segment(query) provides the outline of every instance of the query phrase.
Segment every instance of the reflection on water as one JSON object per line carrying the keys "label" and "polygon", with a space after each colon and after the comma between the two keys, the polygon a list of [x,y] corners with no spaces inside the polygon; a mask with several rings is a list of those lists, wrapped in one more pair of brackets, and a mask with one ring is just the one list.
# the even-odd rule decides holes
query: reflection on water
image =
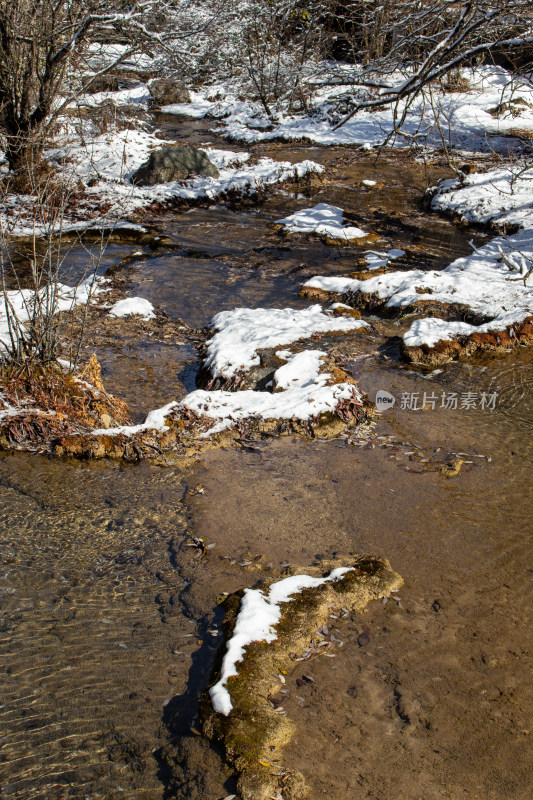
{"label": "reflection on water", "polygon": [[229,272],[224,264],[215,260],[198,260],[171,253],[164,256],[158,256],[135,266],[130,273],[131,291],[143,296],[163,310],[172,318],[181,318],[194,327],[206,326],[214,314],[222,310],[243,306],[283,307],[290,303],[297,308],[304,308],[308,303],[297,296],[299,284],[295,279],[287,276],[265,277],[258,273],[245,279],[228,282]]}
{"label": "reflection on water", "polygon": [[[81,281],[93,275],[95,271],[100,275],[104,275],[108,268],[134,252],[148,252],[147,248],[133,244],[127,245],[119,243],[105,243],[105,248],[89,241],[85,243],[78,240],[75,244],[65,243],[58,254],[54,254],[52,268],[56,270],[60,281],[70,286],[75,286]],[[8,288],[19,288],[32,288],[31,261],[33,257],[33,245],[16,241],[9,246],[9,259],[5,260],[4,269]],[[46,257],[46,251],[42,242],[36,241],[36,250],[38,259]],[[16,279],[14,274],[13,269],[16,273]]]}

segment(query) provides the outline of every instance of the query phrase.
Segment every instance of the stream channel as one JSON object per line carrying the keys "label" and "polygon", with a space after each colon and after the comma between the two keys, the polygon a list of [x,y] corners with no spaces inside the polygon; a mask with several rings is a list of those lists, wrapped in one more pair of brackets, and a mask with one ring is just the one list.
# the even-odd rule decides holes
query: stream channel
{"label": "stream channel", "polygon": [[[221,635],[217,597],[262,580],[272,566],[312,564],[317,557],[369,553],[386,557],[406,581],[396,599],[335,621],[342,642],[334,658],[318,657],[299,663],[287,678],[283,706],[298,728],[285,754],[285,764],[304,773],[313,799],[323,798],[389,800],[521,800],[530,797],[532,695],[529,669],[531,589],[530,551],[533,363],[531,349],[451,364],[434,374],[400,362],[397,342],[409,321],[371,318],[372,330],[351,338],[344,362],[372,401],[378,389],[390,391],[398,400],[365,435],[325,442],[288,437],[210,451],[192,468],[60,460],[17,453],[0,456],[1,600],[1,788],[8,799],[218,800],[234,793],[234,779],[217,754],[196,733],[197,698],[206,685]],[[144,296],[172,317],[200,329],[219,311],[239,307],[305,307],[309,302],[297,296],[301,283],[314,274],[347,275],[361,250],[329,247],[311,236],[281,237],[268,223],[321,201],[344,207],[363,228],[380,234],[378,249],[401,248],[412,252],[415,265],[436,269],[471,251],[468,241],[485,242],[490,235],[423,211],[423,191],[447,174],[444,167],[427,167],[401,152],[380,159],[351,149],[271,144],[251,147],[252,154],[296,162],[309,158],[326,165],[326,181],[300,193],[277,188],[256,203],[154,213],[148,221],[175,244],[155,251],[127,242],[110,245],[106,265],[140,251],[124,268],[126,294]],[[135,419],[193,389],[199,360],[193,348],[115,338],[96,350],[107,389],[128,401]],[[208,131],[212,123],[159,117],[166,136],[235,149]],[[440,408],[441,393],[497,392],[494,410]],[[440,398],[434,410],[401,409],[400,395],[432,391]],[[439,453],[462,454],[463,468],[453,479],[429,468]],[[202,559],[187,543],[192,535],[205,537],[216,546]],[[74,272],[84,263],[84,251],[73,250],[67,259]],[[364,188],[362,179],[378,180],[385,188]]]}

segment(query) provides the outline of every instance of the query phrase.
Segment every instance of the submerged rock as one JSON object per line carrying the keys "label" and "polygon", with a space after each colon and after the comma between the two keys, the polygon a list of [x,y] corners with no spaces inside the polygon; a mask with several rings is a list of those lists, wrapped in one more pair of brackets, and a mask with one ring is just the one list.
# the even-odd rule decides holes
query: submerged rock
{"label": "submerged rock", "polygon": [[180,180],[193,176],[200,176],[218,178],[219,172],[215,165],[210,161],[205,151],[189,146],[170,145],[159,149],[152,152],[149,158],[132,176],[132,183],[141,186],[148,186]]}

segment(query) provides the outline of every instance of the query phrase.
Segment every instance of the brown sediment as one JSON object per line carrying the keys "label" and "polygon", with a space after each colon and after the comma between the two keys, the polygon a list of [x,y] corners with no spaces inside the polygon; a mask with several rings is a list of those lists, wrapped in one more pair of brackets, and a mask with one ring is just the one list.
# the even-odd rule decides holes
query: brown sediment
{"label": "brown sediment", "polygon": [[340,316],[358,319],[361,319],[361,312],[357,309],[344,305],[340,305],[342,306],[331,309],[331,315],[335,317],[339,317]]}
{"label": "brown sediment", "polygon": [[530,344],[533,339],[533,316],[529,316],[524,320],[500,331],[476,332],[466,336],[459,336],[451,340],[441,340],[431,347],[427,345],[411,346],[402,345],[402,352],[407,361],[426,364],[432,366],[440,366],[453,360],[471,356],[485,352],[499,353],[508,351],[518,345]]}
{"label": "brown sediment", "polygon": [[[368,267],[365,269],[353,271],[349,273],[349,277],[353,279],[360,280],[367,280],[374,277],[384,274],[390,270],[389,265],[384,266],[369,270]],[[363,258],[361,265],[363,268],[367,262]]]}
{"label": "brown sediment", "polygon": [[322,359],[320,373],[326,373],[330,376],[327,381],[327,385],[333,385],[343,383],[347,383],[356,385],[356,380],[342,368],[331,354]]}
{"label": "brown sediment", "polygon": [[342,297],[341,294],[315,287],[303,285],[299,291],[299,296],[302,297],[313,300],[317,300],[320,302],[341,301]]}
{"label": "brown sediment", "polygon": [[361,399],[354,386],[353,396],[339,402],[334,412],[325,412],[307,420],[291,419],[260,419],[253,417],[241,420],[230,429],[211,436],[203,436],[216,421],[206,416],[199,416],[184,407],[168,414],[165,430],[148,429],[134,434],[94,434],[89,431],[67,434],[50,441],[43,441],[40,447],[36,445],[32,448],[40,452],[50,452],[58,456],[71,456],[82,459],[110,458],[131,461],[149,460],[162,465],[190,466],[201,454],[211,449],[230,444],[248,435],[260,436],[275,436],[296,435],[308,439],[328,439],[336,437],[345,427],[365,422],[374,415],[374,405],[366,399]]}
{"label": "brown sediment", "polygon": [[341,247],[345,246],[350,247],[356,247],[374,243],[378,241],[382,238],[377,234],[373,233],[369,233],[364,236],[351,239],[342,239],[328,236],[324,234],[318,234],[323,243],[330,247]]}
{"label": "brown sediment", "polygon": [[[239,663],[239,675],[228,678],[227,685],[234,708],[227,717],[213,711],[208,691],[204,692],[200,704],[203,734],[209,739],[221,745],[227,760],[238,773],[238,789],[243,800],[266,800],[278,792],[286,800],[299,800],[308,793],[303,774],[283,766],[282,752],[296,731],[295,725],[271,699],[280,690],[280,677],[293,671],[296,659],[314,643],[319,628],[326,623],[333,608],[345,608],[361,612],[369,602],[388,595],[402,585],[403,581],[384,558],[353,557],[322,562],[315,566],[301,569],[293,567],[285,575],[305,573],[317,577],[325,576],[338,566],[353,567],[340,580],[305,589],[282,605],[282,618],[275,628],[277,636],[275,642],[256,641],[246,647],[244,658]],[[243,590],[226,598],[226,619],[224,625],[226,640],[231,637],[239,611]],[[220,649],[214,676],[216,682],[225,648]],[[260,585],[260,589],[268,589],[275,579],[269,578]]]}

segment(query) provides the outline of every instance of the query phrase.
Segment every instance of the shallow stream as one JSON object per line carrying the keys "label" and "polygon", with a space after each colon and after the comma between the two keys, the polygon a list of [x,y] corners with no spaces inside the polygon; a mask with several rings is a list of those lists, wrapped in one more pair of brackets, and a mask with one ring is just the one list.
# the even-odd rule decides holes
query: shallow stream
{"label": "shallow stream", "polygon": [[[217,800],[233,793],[232,775],[195,732],[197,696],[205,686],[220,637],[216,596],[252,584],[286,562],[304,567],[317,557],[366,552],[385,556],[406,581],[398,599],[337,622],[344,645],[334,657],[303,662],[287,679],[284,707],[299,727],[285,763],[304,772],[314,800],[320,797],[423,800],[529,798],[531,781],[530,726],[533,704],[528,681],[531,593],[530,550],[533,362],[530,349],[453,365],[436,374],[420,373],[397,360],[397,340],[404,322],[372,319],[373,330],[344,348],[345,363],[372,400],[378,388],[391,392],[398,400],[366,436],[323,442],[286,438],[241,449],[223,448],[205,455],[193,470],[64,461],[11,453],[0,458],[0,486],[2,635],[1,786],[9,800],[79,798]],[[126,243],[113,245],[105,259],[109,264],[142,250],[124,269],[127,293],[146,297],[172,317],[202,328],[217,311],[240,306],[305,307],[297,289],[312,274],[348,274],[360,252],[353,248],[331,248],[312,238],[282,238],[268,223],[319,201],[342,205],[363,227],[381,235],[376,249],[403,248],[419,255],[419,265],[435,268],[471,251],[468,240],[485,241],[485,234],[456,226],[421,210],[422,192],[446,173],[401,154],[374,162],[347,149],[270,145],[252,152],[293,161],[311,158],[327,165],[329,179],[305,193],[271,192],[258,206],[197,208],[149,219],[174,245],[155,251]],[[193,347],[172,348],[143,341],[124,347],[119,340],[98,352],[107,389],[127,399],[136,417],[193,389],[198,360]],[[224,146],[203,124],[164,119],[166,133]],[[442,408],[442,394],[477,395],[477,408]],[[443,453],[465,461],[460,473],[449,480],[440,473]],[[216,545],[204,559],[186,545],[189,535],[204,536]],[[401,396],[436,396],[425,412],[402,407]],[[66,267],[81,270],[86,253],[72,250]],[[494,409],[479,409],[481,392],[497,393]],[[380,180],[385,188],[369,190],[359,186],[362,179]],[[362,623],[370,630],[370,643],[358,645]],[[314,679],[300,688],[302,672]],[[260,554],[264,570],[252,567]]]}

